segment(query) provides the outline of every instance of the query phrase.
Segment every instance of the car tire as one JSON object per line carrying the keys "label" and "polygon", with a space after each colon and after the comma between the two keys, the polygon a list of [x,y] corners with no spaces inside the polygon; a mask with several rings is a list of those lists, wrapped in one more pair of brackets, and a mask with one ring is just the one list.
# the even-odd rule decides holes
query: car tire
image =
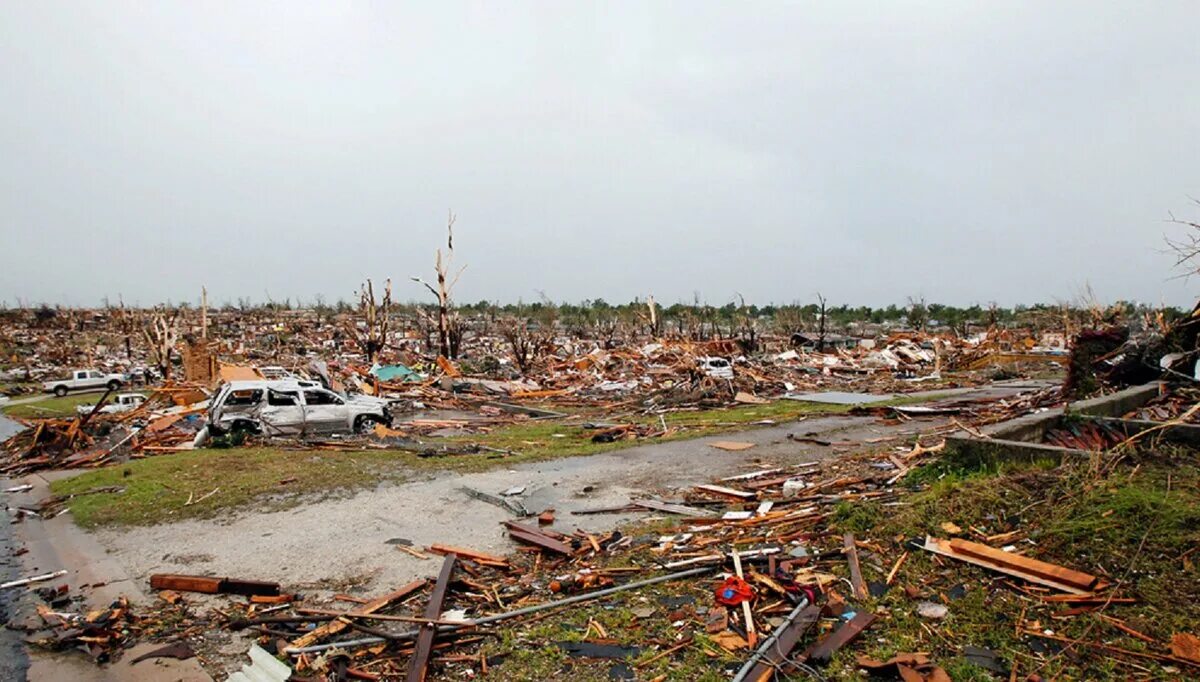
{"label": "car tire", "polygon": [[61,398],[67,395],[68,391],[67,387],[63,385],[60,385],[55,387],[53,391],[54,395]]}
{"label": "car tire", "polygon": [[107,382],[106,387],[111,391],[115,391],[122,387],[122,383],[118,380],[114,379]]}
{"label": "car tire", "polygon": [[361,415],[355,419],[354,429],[355,433],[364,434],[373,430],[375,425],[385,423],[383,419],[374,415]]}

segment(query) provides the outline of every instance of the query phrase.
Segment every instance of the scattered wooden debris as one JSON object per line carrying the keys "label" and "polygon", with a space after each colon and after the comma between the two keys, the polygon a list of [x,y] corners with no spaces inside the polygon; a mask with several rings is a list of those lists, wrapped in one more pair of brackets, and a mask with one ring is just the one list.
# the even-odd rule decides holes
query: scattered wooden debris
{"label": "scattered wooden debris", "polygon": [[1090,593],[1101,587],[1101,580],[1095,576],[1000,550],[978,543],[958,539],[947,541],[928,536],[923,548],[931,552],[977,565],[1063,591],[1081,595]]}

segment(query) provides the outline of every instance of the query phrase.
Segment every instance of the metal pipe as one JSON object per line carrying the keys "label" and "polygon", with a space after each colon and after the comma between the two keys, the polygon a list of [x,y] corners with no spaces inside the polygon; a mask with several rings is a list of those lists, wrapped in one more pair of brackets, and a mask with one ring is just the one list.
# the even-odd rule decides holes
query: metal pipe
{"label": "metal pipe", "polygon": [[743,682],[748,674],[777,641],[785,629],[791,625],[799,615],[809,604],[808,599],[804,597],[771,635],[752,655],[733,678],[731,682]]}
{"label": "metal pipe", "polygon": [[[438,627],[438,632],[448,632],[463,628],[485,625],[554,608],[588,601],[637,588],[703,574],[715,570],[717,566],[706,566],[626,584],[511,611],[466,621],[458,625],[445,625]],[[420,632],[420,628],[396,633],[389,639],[371,637],[304,647],[288,647],[283,652],[292,655],[319,652],[334,648],[348,648],[373,645],[391,641],[414,639]]]}

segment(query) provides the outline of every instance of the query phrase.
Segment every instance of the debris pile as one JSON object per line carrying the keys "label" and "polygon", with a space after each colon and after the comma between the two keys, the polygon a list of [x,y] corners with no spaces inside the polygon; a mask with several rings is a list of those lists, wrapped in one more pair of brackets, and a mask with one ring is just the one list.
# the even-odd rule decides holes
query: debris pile
{"label": "debris pile", "polygon": [[106,413],[103,408],[113,391],[105,392],[89,410],[81,411],[72,418],[16,419],[27,427],[0,444],[4,458],[0,465],[0,473],[13,476],[48,468],[96,467],[109,462],[116,456],[136,458],[161,453],[190,449],[196,433],[201,426],[199,416],[203,413],[205,393],[193,387],[169,385],[156,389],[132,410]]}

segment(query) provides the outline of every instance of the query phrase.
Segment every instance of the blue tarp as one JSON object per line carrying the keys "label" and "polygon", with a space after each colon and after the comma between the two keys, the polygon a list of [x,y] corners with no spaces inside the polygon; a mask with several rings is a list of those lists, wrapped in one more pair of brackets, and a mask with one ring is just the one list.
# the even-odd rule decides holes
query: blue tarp
{"label": "blue tarp", "polygon": [[382,381],[390,382],[398,380],[404,382],[418,382],[422,380],[422,376],[410,368],[403,365],[397,365],[381,366],[377,365],[371,368],[370,373]]}

